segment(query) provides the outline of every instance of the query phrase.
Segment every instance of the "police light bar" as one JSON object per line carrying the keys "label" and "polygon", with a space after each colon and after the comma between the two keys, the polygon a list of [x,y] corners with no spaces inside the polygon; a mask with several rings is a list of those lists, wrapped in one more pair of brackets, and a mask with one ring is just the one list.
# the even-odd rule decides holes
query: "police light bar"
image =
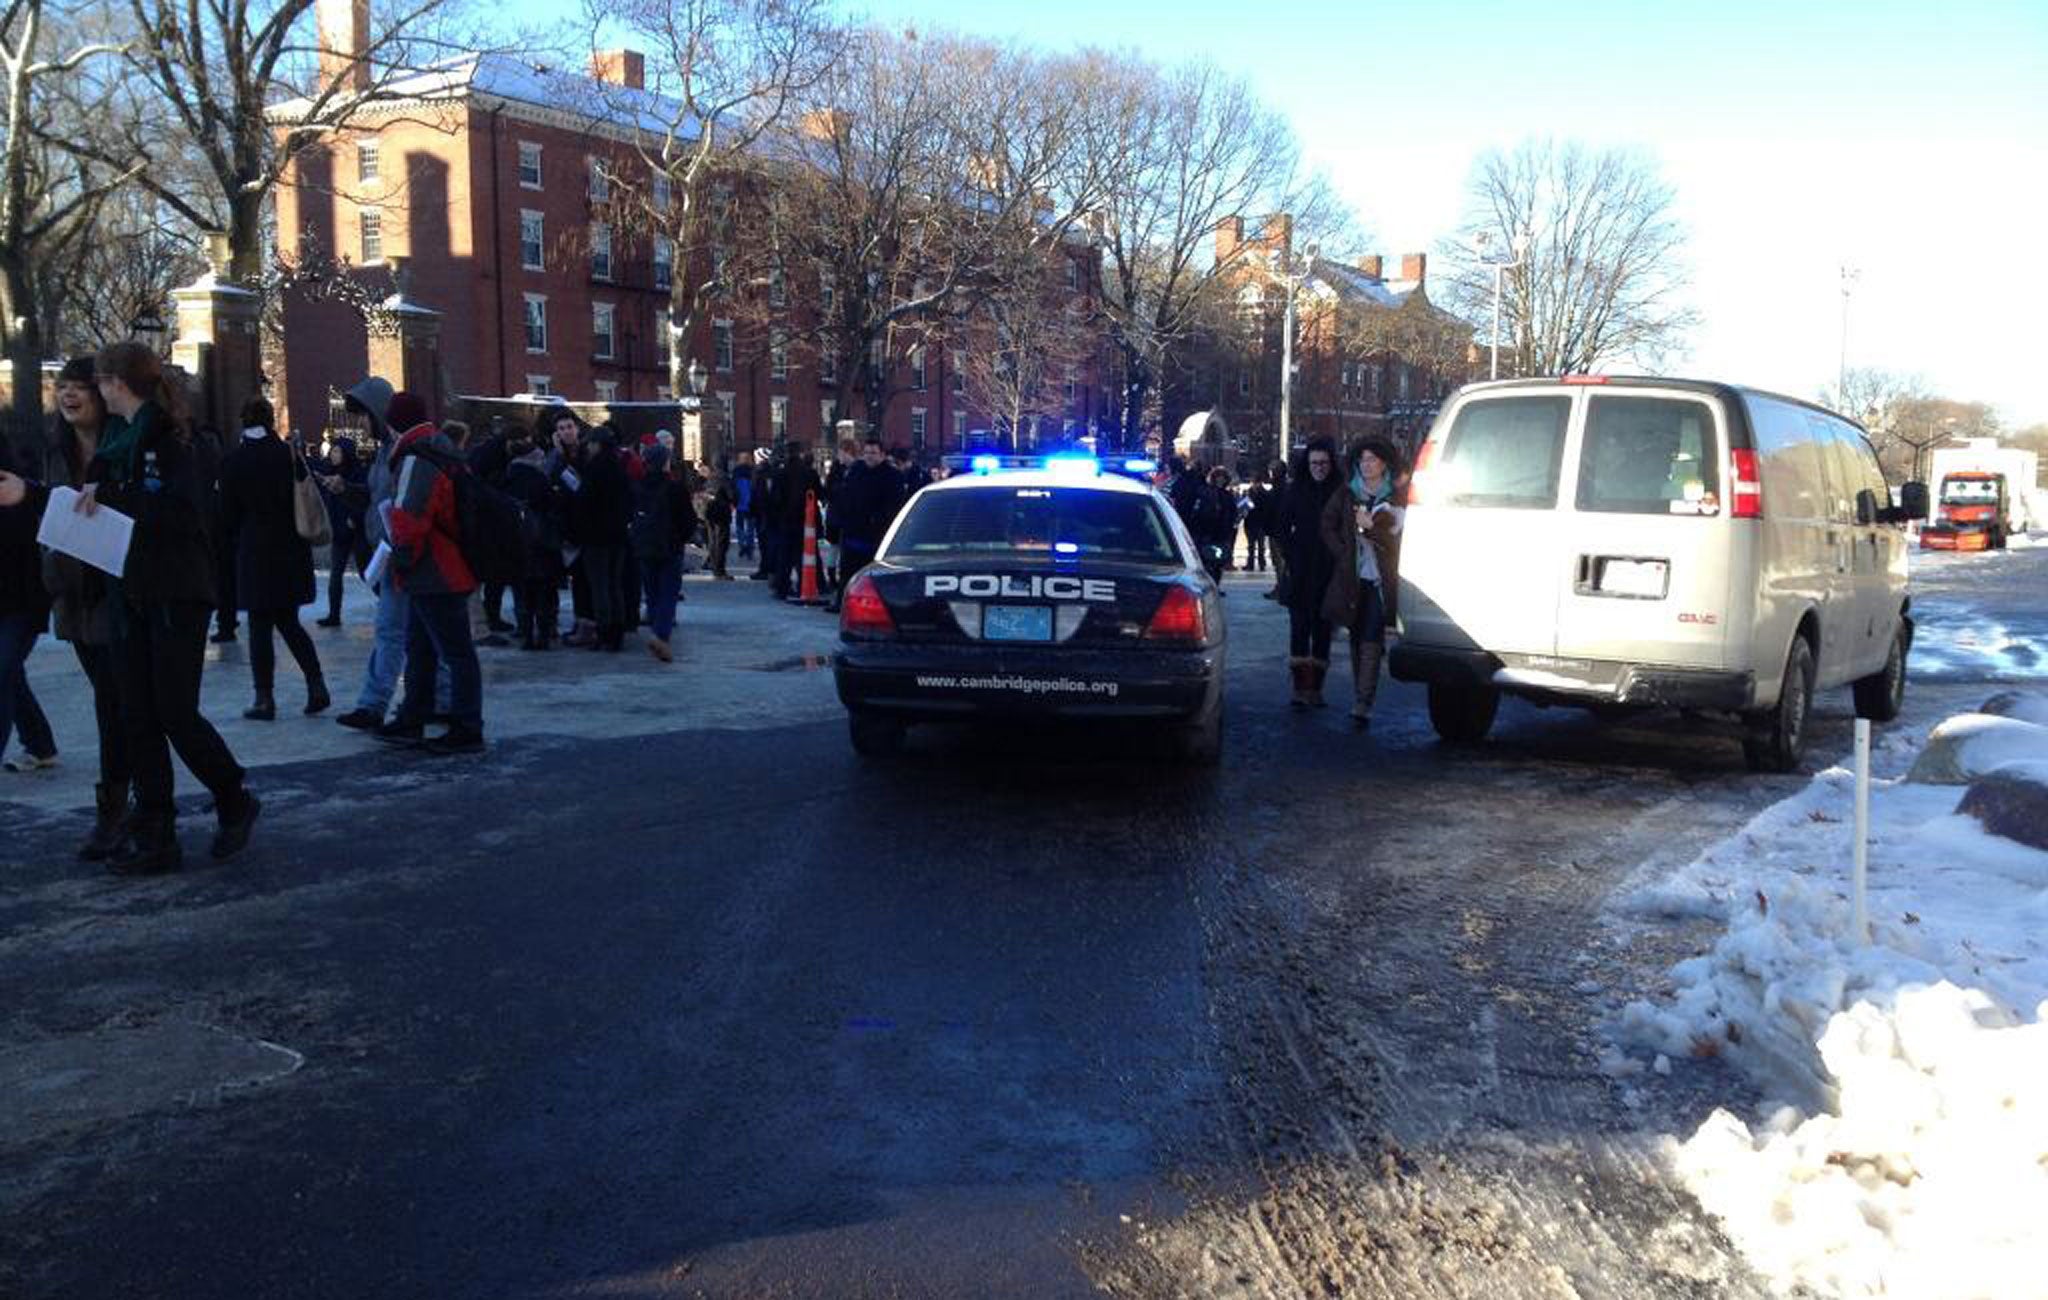
{"label": "police light bar", "polygon": [[1003,471],[1032,470],[1073,477],[1095,477],[1104,467],[1094,456],[1069,452],[1032,455],[984,452],[971,454],[955,453],[941,457],[950,471],[987,475]]}

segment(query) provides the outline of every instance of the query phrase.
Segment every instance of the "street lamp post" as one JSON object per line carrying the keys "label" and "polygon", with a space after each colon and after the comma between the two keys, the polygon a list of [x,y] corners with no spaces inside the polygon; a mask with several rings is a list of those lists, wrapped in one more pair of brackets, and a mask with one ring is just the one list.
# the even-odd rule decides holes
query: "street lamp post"
{"label": "street lamp post", "polygon": [[[690,392],[690,397],[686,411],[686,436],[689,431],[687,426],[694,423],[696,435],[694,448],[686,445],[685,458],[693,461],[705,458],[705,444],[708,440],[704,437],[705,419],[702,400],[709,374],[701,361],[693,358],[685,370],[684,377]],[[713,460],[720,459],[714,455]]]}
{"label": "street lamp post", "polygon": [[1291,391],[1294,367],[1293,358],[1293,341],[1295,322],[1295,298],[1298,288],[1312,276],[1315,262],[1319,254],[1319,245],[1312,243],[1306,247],[1303,265],[1297,273],[1283,272],[1286,288],[1283,316],[1283,345],[1278,444],[1280,461],[1288,461],[1291,451]]}
{"label": "street lamp post", "polygon": [[1492,313],[1490,379],[1498,380],[1499,360],[1500,324],[1504,271],[1521,267],[1531,240],[1530,233],[1525,229],[1514,234],[1510,241],[1511,257],[1506,260],[1489,259],[1484,255],[1492,240],[1492,231],[1481,231],[1474,237],[1479,249],[1481,262],[1492,269]]}
{"label": "street lamp post", "polygon": [[1838,361],[1838,378],[1835,405],[1839,408],[1847,403],[1846,385],[1847,337],[1850,299],[1854,285],[1860,277],[1860,270],[1845,263],[1840,268],[1840,290],[1842,301]]}
{"label": "street lamp post", "polygon": [[168,332],[166,322],[153,306],[145,305],[139,309],[130,322],[131,335],[154,351],[160,351],[161,342]]}

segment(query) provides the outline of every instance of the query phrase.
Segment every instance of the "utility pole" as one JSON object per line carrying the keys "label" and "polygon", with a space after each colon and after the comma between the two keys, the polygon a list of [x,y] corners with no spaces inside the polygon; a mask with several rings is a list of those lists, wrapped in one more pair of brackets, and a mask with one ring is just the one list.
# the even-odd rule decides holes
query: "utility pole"
{"label": "utility pole", "polygon": [[1844,262],[1840,267],[1840,291],[1842,300],[1837,383],[1835,402],[1838,409],[1846,403],[1847,336],[1850,300],[1853,286],[1860,277],[1860,270]]}
{"label": "utility pole", "polygon": [[1311,277],[1320,246],[1312,243],[1307,248],[1302,266],[1298,273],[1283,269],[1286,291],[1283,314],[1283,344],[1279,424],[1279,457],[1283,463],[1289,459],[1291,452],[1291,390],[1294,370],[1293,355],[1293,342],[1295,327],[1295,297],[1299,286]]}

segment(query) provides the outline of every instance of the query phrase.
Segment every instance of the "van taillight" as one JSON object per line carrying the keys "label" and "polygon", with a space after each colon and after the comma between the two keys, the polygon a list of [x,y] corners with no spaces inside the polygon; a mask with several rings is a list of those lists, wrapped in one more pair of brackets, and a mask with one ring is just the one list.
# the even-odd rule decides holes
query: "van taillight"
{"label": "van taillight", "polygon": [[1146,639],[1185,641],[1200,643],[1206,640],[1206,624],[1200,597],[1186,587],[1176,584],[1169,587],[1150,620],[1144,634]]}
{"label": "van taillight", "polygon": [[840,628],[843,635],[868,638],[892,638],[896,631],[893,620],[870,574],[858,574],[848,585],[842,599]]}
{"label": "van taillight", "polygon": [[1750,449],[1737,449],[1732,451],[1731,518],[1761,518],[1763,514],[1763,503],[1757,451]]}
{"label": "van taillight", "polygon": [[1439,443],[1433,439],[1424,442],[1419,450],[1410,478],[1407,501],[1410,506],[1423,502],[1426,496],[1427,473],[1437,456]]}

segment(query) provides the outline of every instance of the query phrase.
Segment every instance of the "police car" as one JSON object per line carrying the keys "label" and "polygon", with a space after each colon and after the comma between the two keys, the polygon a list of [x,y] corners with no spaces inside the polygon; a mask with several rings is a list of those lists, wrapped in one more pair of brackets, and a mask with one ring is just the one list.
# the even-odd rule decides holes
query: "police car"
{"label": "police car", "polygon": [[1219,591],[1200,563],[1198,550],[1168,501],[1140,476],[1147,464],[1066,454],[1032,462],[978,455],[963,472],[917,492],[893,523],[875,559],[843,592],[835,677],[856,751],[869,757],[894,751],[913,722],[1033,718],[1142,720],[1169,730],[1182,758],[1211,765],[1220,757],[1225,634]]}

